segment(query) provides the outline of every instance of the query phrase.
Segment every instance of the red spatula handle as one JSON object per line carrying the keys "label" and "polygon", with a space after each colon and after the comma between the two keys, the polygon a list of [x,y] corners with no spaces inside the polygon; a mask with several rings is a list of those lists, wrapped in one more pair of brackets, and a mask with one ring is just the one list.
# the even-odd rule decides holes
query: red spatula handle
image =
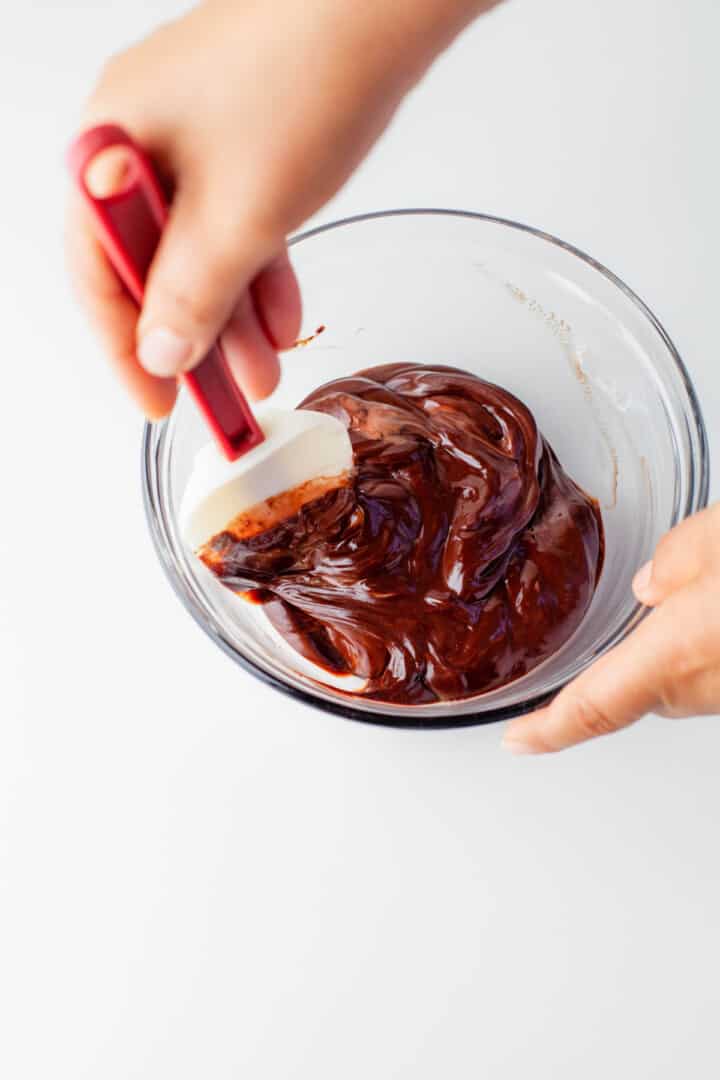
{"label": "red spatula handle", "polygon": [[[150,160],[124,130],[114,125],[104,125],[86,131],[73,142],[68,155],[70,171],[92,213],[98,238],[118,275],[135,301],[141,305],[147,275],[168,217],[166,201]],[[264,436],[244,396],[233,379],[220,345],[216,343],[204,359],[190,372],[180,376],[200,409],[225,456],[232,461],[262,441]],[[106,197],[97,197],[90,191],[86,179],[87,168],[99,153],[117,147],[125,148],[127,164],[121,190]]]}

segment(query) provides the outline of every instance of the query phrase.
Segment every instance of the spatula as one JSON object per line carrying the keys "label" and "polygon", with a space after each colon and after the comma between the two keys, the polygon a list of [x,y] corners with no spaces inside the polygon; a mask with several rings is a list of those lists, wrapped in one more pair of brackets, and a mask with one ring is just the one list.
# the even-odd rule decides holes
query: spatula
{"label": "spatula", "polygon": [[[350,439],[343,425],[333,417],[320,413],[271,410],[261,426],[234,378],[218,341],[195,369],[180,376],[207,423],[216,443],[201,449],[183,501],[182,525],[187,541],[194,547],[199,547],[233,520],[241,527],[256,532],[334,485],[346,482],[353,461]],[[107,124],[86,131],[71,144],[67,164],[90,211],[98,239],[122,283],[139,306],[142,302],[147,276],[169,214],[164,194],[149,157],[121,127]],[[88,185],[88,170],[100,154],[119,149],[123,152],[123,176],[119,189],[100,197]]]}

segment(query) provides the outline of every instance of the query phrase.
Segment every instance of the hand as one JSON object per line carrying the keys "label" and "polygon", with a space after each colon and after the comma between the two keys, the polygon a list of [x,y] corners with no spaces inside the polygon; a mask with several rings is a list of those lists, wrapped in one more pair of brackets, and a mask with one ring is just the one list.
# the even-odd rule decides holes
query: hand
{"label": "hand", "polygon": [[74,198],[68,216],[68,258],[78,291],[121,377],[151,419],[167,414],[175,400],[175,375],[194,367],[220,333],[234,373],[251,397],[264,397],[274,389],[280,373],[276,351],[291,346],[299,333],[301,309],[298,285],[288,259],[284,239],[338,190],[386,126],[399,102],[436,55],[475,14],[493,5],[493,0],[279,0],[209,0],[181,19],[164,27],[136,47],[110,61],[84,115],[84,127],[108,121],[122,125],[146,149],[175,191],[171,217],[149,276],[144,307],[139,317],[93,238],[83,206]]}
{"label": "hand", "polygon": [[514,753],[544,753],[563,749],[592,738],[622,729],[649,712],[674,717],[720,712],[720,503],[680,524],[662,539],[651,562],[639,571],[632,586],[638,601],[654,609],[647,619],[624,641],[563,690],[547,708],[509,723],[503,744]]}

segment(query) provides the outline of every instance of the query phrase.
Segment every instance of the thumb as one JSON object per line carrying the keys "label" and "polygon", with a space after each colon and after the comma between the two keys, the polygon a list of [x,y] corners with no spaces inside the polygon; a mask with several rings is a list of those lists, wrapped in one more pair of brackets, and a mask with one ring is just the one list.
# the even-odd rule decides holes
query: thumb
{"label": "thumb", "polygon": [[663,606],[655,611],[622,643],[599,660],[560,693],[548,707],[510,722],[502,744],[513,753],[538,754],[562,750],[592,738],[617,731],[633,723],[645,714],[661,706],[665,696],[666,683],[677,666],[678,636],[673,629],[672,616]]}
{"label": "thumb", "polygon": [[178,191],[172,207],[171,214],[149,274],[141,316],[138,323],[138,356],[143,367],[152,374],[167,377],[189,370],[203,358],[226,325],[239,298],[273,250],[248,220],[238,220],[237,203],[218,193],[198,187],[186,186]]}

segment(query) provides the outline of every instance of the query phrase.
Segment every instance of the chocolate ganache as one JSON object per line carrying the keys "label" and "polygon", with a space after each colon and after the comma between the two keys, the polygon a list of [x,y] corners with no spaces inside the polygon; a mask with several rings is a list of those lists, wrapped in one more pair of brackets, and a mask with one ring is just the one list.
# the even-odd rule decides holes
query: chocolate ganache
{"label": "chocolate ganache", "polygon": [[353,447],[354,471],[346,483],[305,504],[278,524],[250,537],[233,531],[232,524],[201,549],[200,556],[226,586],[264,604],[271,623],[297,652],[330,671],[366,679],[363,695],[387,702],[415,704],[466,697],[496,688],[527,673],[556,651],[573,633],[586,612],[601,571],[604,547],[602,523],[597,504],[566,475],[527,408],[512,393],[452,367],[394,364],[372,368],[319,387],[299,407],[332,413],[346,425]]}

